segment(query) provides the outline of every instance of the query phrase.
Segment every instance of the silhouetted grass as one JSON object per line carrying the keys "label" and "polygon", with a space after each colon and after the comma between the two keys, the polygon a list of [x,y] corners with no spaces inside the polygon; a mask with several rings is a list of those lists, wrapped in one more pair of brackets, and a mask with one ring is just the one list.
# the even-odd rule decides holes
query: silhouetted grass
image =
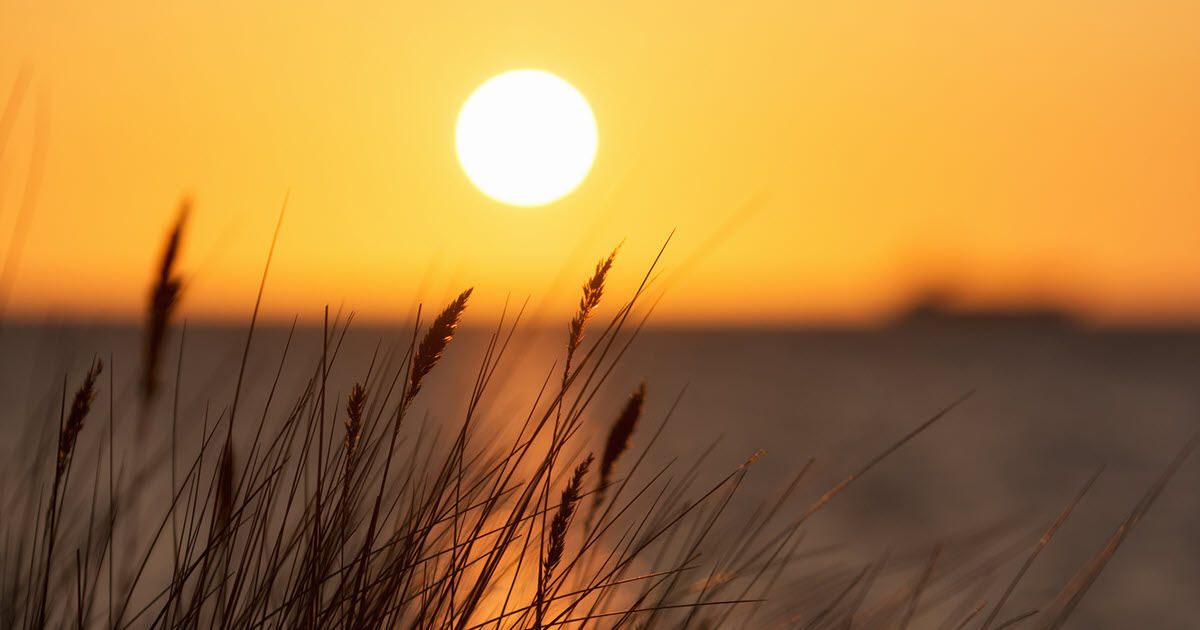
{"label": "silhouetted grass", "polygon": [[[616,250],[586,280],[578,310],[569,321],[560,383],[549,387],[560,368],[548,366],[545,382],[514,436],[481,435],[479,421],[494,376],[502,367],[522,312],[502,317],[490,335],[457,428],[405,421],[467,314],[471,288],[462,292],[425,325],[417,321],[402,355],[371,363],[352,384],[331,382],[330,374],[353,316],[326,318],[320,360],[312,365],[284,354],[251,438],[233,431],[259,304],[255,308],[240,364],[226,366],[239,377],[232,402],[210,401],[195,444],[177,443],[178,401],[173,406],[170,457],[114,461],[113,370],[108,369],[108,418],[97,418],[92,404],[102,389],[100,360],[94,361],[68,406],[65,386],[55,456],[30,443],[27,462],[6,462],[6,484],[23,487],[0,521],[0,628],[432,628],[462,630],[526,628],[793,628],[908,627],[937,622],[946,627],[969,627],[988,604],[974,599],[1007,556],[961,570],[969,541],[948,541],[921,555],[897,560],[888,555],[859,567],[804,566],[819,550],[802,550],[804,523],[886,457],[940,419],[962,400],[930,417],[802,510],[785,509],[810,467],[805,465],[782,493],[752,511],[730,510],[735,494],[760,451],[709,487],[696,487],[698,472],[714,467],[702,455],[682,473],[674,462],[649,470],[649,458],[676,406],[657,418],[647,413],[645,381],[622,404],[599,394],[644,321],[628,320],[645,295],[657,258],[632,296],[615,309],[603,331],[583,333],[598,310]],[[167,240],[147,306],[140,385],[143,419],[162,424],[147,405],[160,391],[163,349],[182,290],[175,268],[186,212],[182,211]],[[1135,524],[1140,520],[1194,444],[1190,442],[1098,555],[1073,578],[1040,618],[1046,628],[1058,628]],[[1010,626],[1034,615],[1028,612],[997,623],[999,611],[1038,554],[1095,480],[1093,476],[1044,535],[982,622],[982,629]],[[584,483],[593,461],[584,427],[585,412],[615,417],[602,448],[596,484]],[[309,374],[299,392],[276,391],[280,373],[294,366]],[[91,478],[72,485],[71,469],[83,451],[96,454]],[[171,489],[165,503],[137,500],[154,478]],[[139,420],[130,439],[140,445],[148,428]],[[885,569],[903,568],[903,580],[880,578]],[[326,392],[349,389],[344,408]],[[178,398],[185,334],[174,382]],[[589,501],[586,518],[577,518],[582,501]]]}

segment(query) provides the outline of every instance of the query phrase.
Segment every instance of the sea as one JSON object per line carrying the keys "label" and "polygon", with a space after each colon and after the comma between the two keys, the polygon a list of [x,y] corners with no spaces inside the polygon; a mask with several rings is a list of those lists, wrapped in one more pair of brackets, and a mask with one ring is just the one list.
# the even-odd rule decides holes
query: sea
{"label": "sea", "polygon": [[[1097,470],[1099,477],[1032,566],[998,619],[1042,608],[1099,553],[1200,427],[1200,330],[1095,328],[1056,317],[966,317],[929,315],[911,317],[874,328],[649,328],[625,331],[605,353],[574,453],[602,450],[608,428],[633,390],[644,380],[648,398],[623,466],[649,445],[643,469],[685,471],[703,456],[695,486],[697,496],[751,459],[730,508],[724,536],[746,531],[737,519],[775,501],[797,475],[808,467],[774,521],[786,526],[852,473],[856,479],[805,522],[799,570],[780,595],[803,601],[809,592],[840,589],[859,571],[886,557],[885,572],[901,587],[918,578],[938,549],[928,598],[944,598],[943,610],[967,610],[980,601],[995,601],[1044,532]],[[135,413],[142,344],[137,324],[8,323],[0,331],[1,457],[12,463],[33,443],[44,443],[57,429],[64,389],[73,390],[92,360],[101,359],[113,381],[102,380],[96,407],[101,418],[114,409],[117,439],[129,447],[134,424],[148,422]],[[1067,627],[1105,629],[1200,629],[1200,454],[1185,459],[1096,579]],[[412,335],[410,327],[351,326],[343,336],[339,321],[323,349],[321,327],[259,326],[250,341],[239,404],[243,416],[282,414],[325,356],[333,355],[326,386],[334,415],[354,382],[394,370]],[[163,356],[163,390],[148,429],[163,440],[174,408],[182,434],[192,437],[230,408],[247,342],[247,326],[194,326],[170,331]],[[565,325],[500,330],[496,366],[480,404],[476,446],[504,438],[527,417],[542,384],[561,378]],[[491,328],[462,327],[417,399],[412,417],[449,431],[459,426],[493,334]],[[912,627],[946,627],[931,612]],[[34,489],[16,486],[4,484],[5,500]],[[594,324],[583,351],[600,339],[603,327]],[[891,450],[912,431],[944,411],[934,423]]]}

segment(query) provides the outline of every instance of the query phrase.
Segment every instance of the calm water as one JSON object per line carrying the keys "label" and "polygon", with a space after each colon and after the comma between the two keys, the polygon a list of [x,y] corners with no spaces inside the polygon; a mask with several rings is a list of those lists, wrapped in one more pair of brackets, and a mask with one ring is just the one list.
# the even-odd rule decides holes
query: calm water
{"label": "calm water", "polygon": [[[935,543],[977,538],[980,560],[1015,543],[998,568],[996,581],[980,598],[994,599],[1038,536],[1099,464],[1108,466],[1094,489],[1047,549],[1006,611],[1012,616],[1046,601],[1098,550],[1181,445],[1200,428],[1200,332],[1087,331],[1050,323],[950,322],[913,324],[875,331],[648,331],[629,349],[590,409],[595,434],[601,432],[642,377],[649,386],[646,422],[634,439],[647,437],[681,391],[686,390],[653,457],[690,459],[715,442],[707,468],[713,481],[760,449],[767,450],[748,475],[741,500],[747,505],[769,497],[811,457],[817,460],[800,496],[787,505],[796,515],[836,482],[951,401],[973,389],[974,395],[939,423],[879,465],[821,512],[809,527],[805,547],[839,546],[822,562],[855,569],[890,549],[897,579],[911,579]],[[1077,628],[1200,628],[1200,610],[1193,597],[1200,589],[1200,458],[1189,459],[1092,588],[1070,626]],[[136,330],[119,327],[7,327],[0,334],[0,428],[15,439],[32,420],[56,423],[64,373],[73,387],[94,354],[113,358],[118,415],[131,405],[138,346]],[[181,408],[188,423],[200,422],[207,402],[215,414],[230,401],[244,330],[208,328],[189,330],[182,365]],[[524,418],[530,397],[557,357],[562,331],[559,327],[520,337],[496,380],[486,414],[495,427]],[[421,396],[422,411],[434,422],[458,422],[482,349],[484,333],[467,329],[457,338]],[[361,379],[381,338],[384,354],[403,334],[384,330],[351,330],[329,381],[341,398],[356,377]],[[244,409],[261,411],[265,388],[274,376],[288,331],[268,328],[254,342]],[[296,392],[319,356],[320,330],[299,330],[281,379],[280,392]],[[9,458],[20,442],[9,438],[0,453]]]}

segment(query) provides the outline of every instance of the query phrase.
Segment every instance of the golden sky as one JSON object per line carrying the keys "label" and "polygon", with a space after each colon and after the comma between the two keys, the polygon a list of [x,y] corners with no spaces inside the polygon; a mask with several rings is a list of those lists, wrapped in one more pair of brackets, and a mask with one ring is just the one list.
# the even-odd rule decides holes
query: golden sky
{"label": "golden sky", "polygon": [[[1058,303],[1099,321],[1200,320],[1200,2],[873,0],[862,2],[376,2],[0,0],[0,99],[27,69],[30,83],[0,161],[0,246],[9,253],[39,128],[47,137],[41,190],[8,297],[8,315],[107,318],[139,313],[164,234],[184,193],[196,200],[182,264],[190,279],[183,314],[198,319],[247,316],[282,200],[292,191],[264,301],[271,318],[318,317],[322,306],[344,304],[370,321],[404,317],[417,297],[436,302],[475,284],[475,308],[494,313],[507,294],[550,299],[563,322],[595,260],[626,238],[609,296],[626,295],[672,229],[678,230],[664,260],[659,323],[727,324],[873,321],[899,310],[915,294],[942,286],[979,305]],[[519,68],[540,68],[567,79],[591,102],[599,131],[599,150],[590,176],[567,198],[540,208],[518,209],[488,199],[465,178],[454,154],[456,113],[474,88],[496,74]]]}

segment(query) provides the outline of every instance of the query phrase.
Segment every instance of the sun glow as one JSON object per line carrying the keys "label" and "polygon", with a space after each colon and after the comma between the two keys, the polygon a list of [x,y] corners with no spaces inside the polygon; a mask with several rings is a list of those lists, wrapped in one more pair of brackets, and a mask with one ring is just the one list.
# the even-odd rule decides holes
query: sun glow
{"label": "sun glow", "polygon": [[577,187],[591,167],[597,149],[597,128],[591,109],[581,94],[560,77],[538,70],[520,70],[499,75],[484,83],[467,100],[459,115],[456,131],[457,154],[467,176],[482,192],[499,201],[518,206],[537,206],[559,199]]}

